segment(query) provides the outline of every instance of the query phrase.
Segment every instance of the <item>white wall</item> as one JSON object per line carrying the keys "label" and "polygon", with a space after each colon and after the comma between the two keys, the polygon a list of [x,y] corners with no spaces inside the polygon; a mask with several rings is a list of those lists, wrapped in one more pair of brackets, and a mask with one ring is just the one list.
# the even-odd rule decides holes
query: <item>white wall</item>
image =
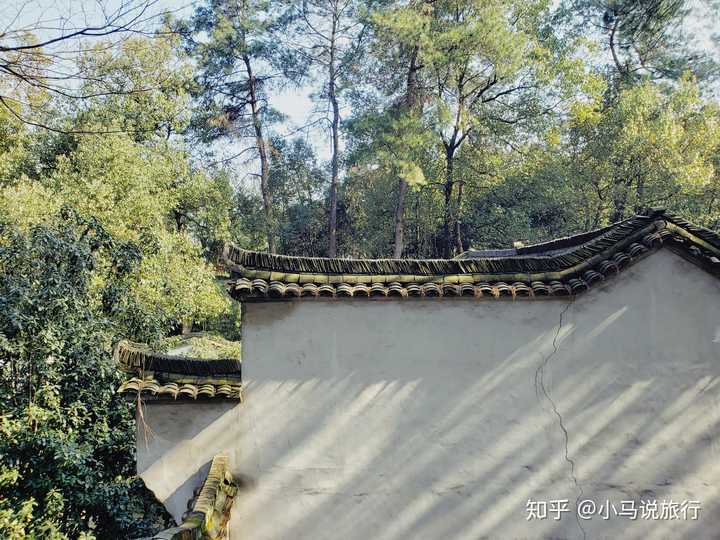
{"label": "white wall", "polygon": [[[233,409],[200,410],[197,405],[148,406],[144,418],[159,437],[138,452],[147,484],[159,494],[187,495],[182,483],[218,451],[227,451],[243,486],[232,511],[232,540],[301,539],[439,539],[584,538],[573,513],[559,520],[526,521],[526,500],[568,499],[573,507],[577,496],[617,504],[629,499],[693,499],[701,502],[700,520],[655,521],[597,517],[582,524],[587,538],[720,538],[720,469],[717,465],[720,412],[720,282],[665,250],[632,267],[619,278],[571,302],[560,300],[483,301],[470,299],[302,301],[246,304],[243,323],[243,355],[246,402]],[[543,383],[562,420],[562,426],[542,388]]]}
{"label": "white wall", "polygon": [[215,455],[226,448],[233,448],[239,437],[239,416],[242,411],[234,401],[207,401],[203,402],[179,401],[175,402],[146,402],[140,411],[136,412],[137,434],[137,467],[138,473],[158,499],[162,501],[179,524],[193,496],[193,490],[201,486],[209,470],[212,459]]}

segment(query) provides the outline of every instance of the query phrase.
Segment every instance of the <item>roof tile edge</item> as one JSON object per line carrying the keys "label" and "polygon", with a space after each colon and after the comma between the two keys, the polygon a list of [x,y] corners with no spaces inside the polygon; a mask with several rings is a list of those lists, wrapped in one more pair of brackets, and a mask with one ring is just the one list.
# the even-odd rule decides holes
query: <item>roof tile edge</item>
{"label": "roof tile edge", "polygon": [[[502,298],[506,296],[535,298],[549,296],[565,296],[579,294],[661,247],[665,246],[720,278],[720,234],[692,224],[661,209],[649,209],[641,214],[598,230],[523,248],[521,256],[478,258],[463,260],[401,260],[329,259],[285,256],[246,251],[234,247],[224,250],[233,279],[228,283],[231,295],[240,300],[257,300],[328,297],[334,298],[433,297],[457,296]],[[382,264],[387,264],[386,269],[397,270],[404,265],[411,270],[425,269],[422,274],[320,273],[305,270],[339,269],[348,268],[375,270]],[[552,253],[538,252],[537,247],[546,246]],[[454,273],[436,273],[429,270],[454,270]],[[557,254],[559,247],[568,250]]]}
{"label": "roof tile edge", "polygon": [[189,503],[190,510],[183,517],[183,521],[179,526],[164,530],[152,537],[153,540],[227,540],[227,527],[233,502],[238,490],[237,485],[229,471],[227,456],[217,455],[213,459],[207,476],[196,498]]}
{"label": "roof tile edge", "polygon": [[115,347],[113,355],[116,364],[120,369],[133,376],[122,383],[117,392],[133,398],[154,400],[221,399],[242,401],[242,363],[240,359],[229,358],[221,359],[207,359],[168,355],[151,351],[146,345],[131,342],[127,340],[121,340]]}

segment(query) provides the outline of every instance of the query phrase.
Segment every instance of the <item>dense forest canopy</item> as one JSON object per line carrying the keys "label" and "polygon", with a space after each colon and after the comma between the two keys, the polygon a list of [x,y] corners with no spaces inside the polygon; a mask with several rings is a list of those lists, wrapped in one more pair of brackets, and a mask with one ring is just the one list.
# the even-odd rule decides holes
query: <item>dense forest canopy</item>
{"label": "dense forest canopy", "polygon": [[[647,206],[663,206],[702,226],[720,229],[720,110],[717,95],[717,51],[713,37],[700,32],[695,9],[714,25],[718,20],[712,4],[674,0],[302,0],[199,0],[185,9],[166,10],[156,1],[121,0],[53,19],[43,17],[41,1],[29,14],[23,2],[9,2],[0,38],[0,536],[11,538],[126,538],[148,534],[169,519],[133,476],[133,406],[114,395],[118,376],[109,358],[113,343],[124,337],[161,346],[165,336],[195,327],[236,338],[235,310],[218,284],[217,247],[228,240],[246,248],[287,254],[363,257],[451,257],[469,248],[502,248],[589,230],[622,219]],[[286,115],[288,96],[310,96],[301,126]]]}

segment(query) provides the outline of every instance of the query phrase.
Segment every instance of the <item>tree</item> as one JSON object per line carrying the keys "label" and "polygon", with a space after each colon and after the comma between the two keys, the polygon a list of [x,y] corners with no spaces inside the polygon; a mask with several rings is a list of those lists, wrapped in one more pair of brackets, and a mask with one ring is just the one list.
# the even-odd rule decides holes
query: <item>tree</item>
{"label": "tree", "polygon": [[82,65],[99,76],[86,84],[130,89],[150,79],[159,83],[147,92],[100,93],[84,100],[64,103],[67,115],[51,109],[64,133],[51,133],[28,126],[9,113],[0,116],[0,399],[3,413],[0,419],[0,536],[16,538],[122,538],[144,536],[168,524],[169,517],[134,475],[133,445],[135,424],[132,406],[114,394],[122,376],[111,363],[111,344],[121,337],[152,343],[191,320],[215,321],[228,309],[228,300],[215,281],[215,271],[204,259],[216,241],[229,237],[229,181],[193,166],[177,135],[187,121],[185,106],[187,71],[168,41],[131,39],[109,56],[103,47],[93,48],[81,59]]}
{"label": "tree", "polygon": [[363,3],[352,0],[307,0],[300,3],[291,4],[290,16],[294,21],[295,40],[291,45],[308,68],[315,68],[322,74],[318,77],[322,84],[320,98],[326,101],[329,111],[331,154],[330,166],[331,173],[328,198],[329,208],[328,231],[328,257],[337,256],[338,196],[341,144],[340,138],[341,106],[342,93],[348,80],[349,73],[359,61],[365,42],[367,21],[362,18],[361,10]]}
{"label": "tree", "polygon": [[135,141],[142,142],[157,138],[169,139],[184,132],[190,120],[190,88],[192,84],[192,68],[188,58],[178,52],[178,37],[173,35],[155,37],[151,39],[132,37],[117,45],[101,41],[79,57],[78,66],[89,77],[82,81],[79,88],[89,98],[82,100],[63,99],[76,124],[70,130],[106,133],[128,133]]}
{"label": "tree", "polygon": [[[129,292],[139,261],[138,248],[110,237],[94,220],[79,219],[71,210],[65,210],[58,224],[34,226],[24,233],[4,220],[0,225],[0,407],[3,412],[0,416],[0,533],[7,538],[124,538],[145,535],[169,523],[169,516],[135,476],[133,407],[115,392],[121,376],[111,361],[111,345],[118,334],[143,339],[157,339],[161,333],[161,323],[144,315],[141,334],[119,324],[119,320],[138,310]],[[105,279],[97,286],[98,268],[102,268]]]}
{"label": "tree", "polygon": [[325,197],[328,183],[327,172],[319,164],[313,148],[301,137],[288,141],[279,137],[272,140],[271,163],[271,183],[274,195],[273,200],[278,215],[279,245],[283,253],[290,254],[319,256],[325,253],[327,248],[327,209],[325,203]]}
{"label": "tree", "polygon": [[[688,29],[688,19],[691,12],[691,3],[683,0],[570,0],[562,4],[560,12],[562,18],[575,24],[575,32],[587,35],[587,27],[596,28],[601,36],[601,45],[610,57],[609,62],[614,73],[613,79],[619,84],[631,84],[645,79],[658,80],[677,80],[688,71],[701,81],[716,79],[719,72],[717,63],[709,52],[700,50],[694,43]],[[696,2],[693,7],[714,13],[716,9],[710,2]]]}
{"label": "tree", "polygon": [[84,136],[73,153],[59,158],[56,170],[45,182],[54,199],[71,204],[86,218],[93,217],[117,238],[137,243],[145,256],[142,263],[140,285],[132,290],[137,299],[146,309],[167,320],[169,325],[190,319],[205,320],[227,309],[228,302],[215,283],[213,270],[202,257],[200,249],[189,235],[183,220],[195,215],[190,209],[198,197],[215,198],[213,186],[205,176],[191,168],[181,151],[161,145],[153,148],[133,141],[129,135]]}
{"label": "tree", "polygon": [[[187,113],[189,74],[187,62],[175,54],[173,39],[128,39],[111,56],[103,46],[89,50],[80,60],[87,72],[97,74],[87,86],[116,87],[121,90],[114,94],[101,93],[81,102],[71,101],[63,120],[68,132],[61,134],[34,133],[32,150],[44,157],[42,166],[24,166],[25,170],[34,169],[32,174],[13,178],[7,190],[0,190],[0,204],[12,221],[26,230],[37,223],[52,223],[64,204],[72,205],[83,217],[96,219],[118,239],[138,243],[144,256],[141,266],[142,278],[133,292],[137,300],[171,327],[192,319],[202,322],[226,311],[228,302],[214,281],[214,272],[203,256],[210,257],[217,241],[229,239],[229,184],[226,177],[212,176],[192,165],[189,155],[174,135],[190,121]],[[131,91],[143,82],[151,82],[152,91],[141,92]]]}
{"label": "tree", "polygon": [[27,171],[27,164],[30,158],[29,153],[29,149],[30,135],[25,124],[19,120],[6,109],[0,109],[0,187],[10,183]]}
{"label": "tree", "polygon": [[[209,142],[226,136],[240,141],[242,147],[232,157],[239,157],[249,151],[255,151],[260,163],[260,174],[254,174],[260,178],[268,251],[274,253],[276,249],[276,226],[270,186],[270,162],[266,131],[268,124],[278,117],[268,104],[268,87],[275,77],[270,70],[275,55],[279,54],[271,34],[282,21],[272,10],[270,2],[263,0],[212,0],[197,8],[191,20],[175,23],[176,28],[184,38],[186,49],[195,59],[198,66],[197,83],[195,95],[199,101],[195,124],[202,141]],[[253,139],[253,145],[246,146],[243,139]]]}
{"label": "tree", "polygon": [[[282,253],[320,256],[327,251],[327,210],[324,205],[327,182],[327,173],[319,164],[312,147],[302,137],[289,140],[277,137],[270,140],[270,186],[272,194],[273,212],[277,215],[278,247]],[[240,186],[235,196],[235,201],[232,211],[232,238],[237,244],[250,249],[255,249],[262,244],[262,201],[252,191]]]}
{"label": "tree", "polygon": [[[18,4],[15,15],[8,14],[10,23],[0,34],[0,71],[6,84],[0,85],[0,106],[17,119],[27,124],[58,132],[67,132],[66,128],[53,123],[53,119],[44,113],[50,99],[57,97],[80,101],[99,96],[117,94],[117,88],[89,90],[83,87],[85,83],[95,81],[94,75],[77,64],[77,56],[87,50],[91,41],[97,39],[105,40],[107,48],[114,48],[133,34],[152,33],[148,28],[165,14],[157,10],[157,0],[121,0],[118,4],[101,0],[92,7],[84,6],[76,13],[70,7],[58,12],[55,18],[46,13],[46,20],[22,24],[24,5]],[[21,96],[30,94],[44,96],[42,100],[23,100]]]}
{"label": "tree", "polygon": [[[548,137],[522,144],[514,149],[509,149],[495,158],[495,168],[490,172],[495,181],[486,184],[482,190],[468,190],[465,219],[468,227],[464,232],[469,243],[476,248],[500,249],[510,247],[515,240],[528,244],[565,236],[599,227],[587,220],[588,193],[581,177],[575,176],[571,157],[558,140],[556,132],[551,132]],[[484,167],[490,162],[486,156],[480,159]]]}
{"label": "tree", "polygon": [[440,150],[439,158],[444,162],[443,178],[439,180],[444,198],[443,232],[445,257],[464,248],[461,233],[465,181],[457,169],[461,148],[471,139],[474,145],[496,144],[511,130],[529,130],[531,122],[540,116],[550,113],[584,75],[581,63],[568,57],[568,47],[554,35],[548,23],[549,14],[543,2],[534,3],[501,1],[493,2],[464,1],[460,2],[438,2],[389,8],[383,13],[382,24],[387,35],[404,36],[405,49],[418,56],[414,61],[413,77],[418,75],[418,66],[423,66],[419,85],[427,97],[425,115]]}
{"label": "tree", "polygon": [[716,166],[720,120],[717,104],[702,99],[697,84],[690,79],[680,80],[679,88],[668,94],[648,82],[622,91],[614,107],[605,108],[599,102],[576,106],[570,125],[569,140],[573,175],[585,180],[594,224],[617,221],[640,208],[650,206],[664,206],[675,209],[702,224],[717,224],[718,176]]}
{"label": "tree", "polygon": [[[348,122],[348,131],[353,138],[348,155],[348,162],[353,164],[346,177],[353,185],[350,191],[357,197],[357,188],[362,189],[362,182],[366,179],[368,191],[385,184],[385,197],[390,199],[379,204],[384,208],[390,200],[393,204],[391,229],[392,233],[391,247],[394,258],[400,258],[405,251],[406,201],[410,191],[426,185],[426,177],[423,168],[427,166],[427,160],[432,159],[428,150],[434,142],[427,131],[421,113],[421,105],[409,107],[404,94],[397,102],[380,111],[369,111],[362,115],[358,114]],[[355,207],[354,212],[361,210]]]}
{"label": "tree", "polygon": [[386,116],[384,130],[374,139],[380,144],[380,157],[385,157],[385,168],[391,168],[397,177],[397,195],[393,218],[393,256],[398,259],[402,256],[404,248],[405,220],[405,208],[408,189],[411,185],[421,185],[425,179],[421,168],[418,164],[418,153],[423,153],[423,147],[430,142],[423,134],[427,128],[422,119],[427,91],[421,85],[421,71],[424,67],[421,61],[422,36],[427,34],[428,24],[429,2],[411,2],[401,9],[380,10],[374,13],[373,20],[376,39],[373,47],[374,57],[395,68],[384,88],[384,92],[392,94],[394,88],[402,88],[401,93],[381,116]]}

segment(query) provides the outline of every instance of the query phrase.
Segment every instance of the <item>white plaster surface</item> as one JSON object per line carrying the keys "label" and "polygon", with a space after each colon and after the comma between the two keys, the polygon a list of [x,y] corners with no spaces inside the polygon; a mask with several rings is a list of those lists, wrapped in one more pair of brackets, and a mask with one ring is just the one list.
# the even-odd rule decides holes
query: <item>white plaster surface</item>
{"label": "white plaster surface", "polygon": [[[574,301],[486,301],[470,299],[302,301],[246,304],[243,322],[244,404],[147,405],[143,417],[154,434],[148,444],[138,443],[139,473],[177,517],[199,479],[191,477],[218,452],[226,452],[242,485],[231,514],[232,540],[565,539],[720,539],[720,427],[720,282],[670,252],[661,251]],[[577,498],[617,505],[629,500],[699,500],[701,508],[698,520],[649,520],[612,516],[578,522],[573,514]],[[543,501],[568,499],[571,511],[558,520],[526,521],[528,498]]]}

